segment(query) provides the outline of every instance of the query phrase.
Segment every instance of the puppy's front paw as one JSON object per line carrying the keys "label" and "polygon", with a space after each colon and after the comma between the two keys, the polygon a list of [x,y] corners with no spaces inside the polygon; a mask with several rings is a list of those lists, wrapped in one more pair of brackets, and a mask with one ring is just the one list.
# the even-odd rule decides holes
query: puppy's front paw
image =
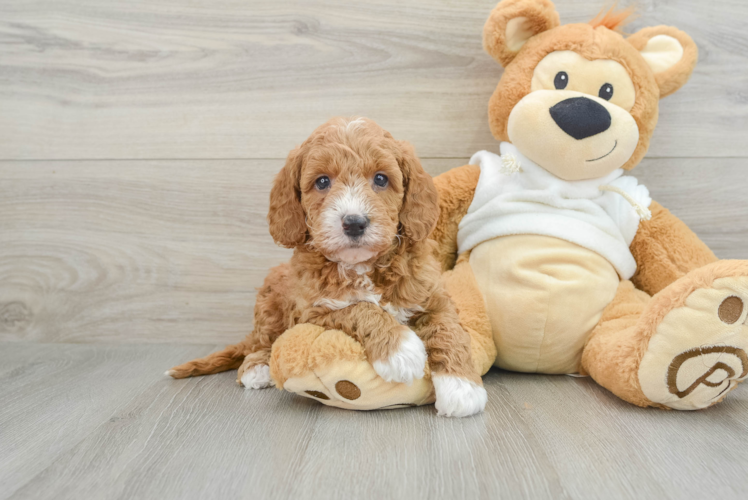
{"label": "puppy's front paw", "polygon": [[241,378],[241,382],[246,389],[262,389],[270,387],[274,385],[274,383],[270,376],[268,365],[255,365],[244,372]]}
{"label": "puppy's front paw", "polygon": [[436,396],[435,406],[439,416],[456,417],[466,417],[483,411],[487,402],[487,395],[486,390],[482,386],[461,377],[446,375],[433,375],[432,380],[434,385]]}
{"label": "puppy's front paw", "polygon": [[402,327],[402,338],[398,350],[385,359],[376,361],[371,364],[378,375],[387,382],[396,382],[411,385],[414,379],[418,379],[423,378],[425,365],[427,360],[427,356],[424,344],[418,336],[413,331],[406,327]]}

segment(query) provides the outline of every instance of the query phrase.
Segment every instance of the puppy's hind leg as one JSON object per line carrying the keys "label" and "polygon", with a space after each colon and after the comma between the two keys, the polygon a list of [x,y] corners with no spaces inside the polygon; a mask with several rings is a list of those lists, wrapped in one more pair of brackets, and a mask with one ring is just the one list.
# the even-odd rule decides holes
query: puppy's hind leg
{"label": "puppy's hind leg", "polygon": [[242,384],[247,388],[260,389],[274,385],[269,374],[269,363],[272,344],[265,346],[253,341],[255,337],[251,336],[241,343],[229,346],[223,350],[209,355],[205,357],[188,362],[168,370],[165,374],[177,379],[218,373],[238,368],[237,382]]}
{"label": "puppy's hind leg", "polygon": [[237,382],[241,383],[246,389],[264,389],[275,385],[270,375],[269,366],[272,344],[264,346],[260,345],[254,346],[256,350],[247,354],[238,370]]}
{"label": "puppy's hind leg", "polygon": [[254,330],[247,338],[245,342],[244,359],[238,370],[237,381],[248,389],[261,389],[275,385],[270,376],[269,366],[271,355],[272,345],[279,336],[292,326],[292,322],[287,319],[289,306],[286,302],[288,291],[288,265],[283,265],[274,268],[266,279],[263,288],[259,291],[254,313]]}
{"label": "puppy's hind leg", "polygon": [[[223,350],[205,357],[177,366],[165,373],[174,378],[183,378],[200,375],[212,374],[239,368],[238,381],[244,382],[243,377],[250,368],[257,374],[254,378],[247,376],[246,387],[260,388],[270,386],[270,380],[268,367],[272,343],[289,327],[286,322],[289,264],[283,264],[271,269],[258,293],[254,311],[254,330],[241,342],[227,347]],[[252,369],[257,365],[261,365],[256,370]]]}

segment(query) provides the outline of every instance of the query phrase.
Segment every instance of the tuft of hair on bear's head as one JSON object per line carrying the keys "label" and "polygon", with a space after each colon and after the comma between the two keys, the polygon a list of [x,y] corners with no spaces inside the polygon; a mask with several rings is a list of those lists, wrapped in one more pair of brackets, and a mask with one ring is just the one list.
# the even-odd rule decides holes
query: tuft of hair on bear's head
{"label": "tuft of hair on bear's head", "polygon": [[618,2],[615,2],[607,11],[604,7],[589,23],[593,28],[604,27],[608,29],[619,33],[624,34],[622,28],[634,20],[638,17],[636,6],[632,5],[622,9],[618,9]]}

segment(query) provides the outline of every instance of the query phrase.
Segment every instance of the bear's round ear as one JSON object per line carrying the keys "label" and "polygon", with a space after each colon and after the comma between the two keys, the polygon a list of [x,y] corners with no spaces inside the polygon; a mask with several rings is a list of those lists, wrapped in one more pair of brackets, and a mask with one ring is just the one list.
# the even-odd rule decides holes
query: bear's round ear
{"label": "bear's round ear", "polygon": [[560,19],[551,0],[502,0],[493,10],[484,26],[483,37],[483,45],[485,50],[498,62],[505,67],[512,61],[522,47],[531,37],[560,25]]}
{"label": "bear's round ear", "polygon": [[642,29],[627,39],[640,53],[654,74],[660,91],[660,97],[664,97],[673,93],[683,86],[690,77],[698,59],[698,49],[693,40],[685,33],[673,27],[663,26],[656,26]]}

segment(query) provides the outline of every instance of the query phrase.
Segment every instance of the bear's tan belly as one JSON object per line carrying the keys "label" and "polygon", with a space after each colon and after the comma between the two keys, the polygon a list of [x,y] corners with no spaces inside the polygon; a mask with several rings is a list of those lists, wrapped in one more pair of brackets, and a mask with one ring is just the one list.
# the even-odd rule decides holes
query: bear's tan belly
{"label": "bear's tan belly", "polygon": [[597,253],[569,242],[552,237],[535,235],[512,235],[493,239],[479,245],[472,250],[470,262],[479,286],[484,296],[498,354],[495,365],[501,368],[515,371],[547,373],[577,373],[582,350],[590,333],[598,323],[604,309],[613,299],[620,281],[614,267]]}

